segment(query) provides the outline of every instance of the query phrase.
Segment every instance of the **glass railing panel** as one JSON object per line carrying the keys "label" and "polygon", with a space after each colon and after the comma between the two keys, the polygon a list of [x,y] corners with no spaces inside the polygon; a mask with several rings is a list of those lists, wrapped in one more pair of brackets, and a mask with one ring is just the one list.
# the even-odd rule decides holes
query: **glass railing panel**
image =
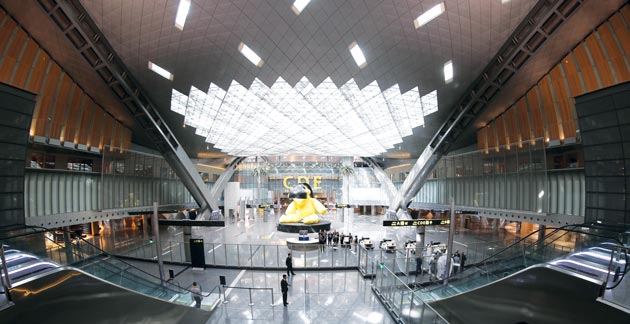
{"label": "glass railing panel", "polygon": [[267,247],[266,245],[254,244],[256,245],[252,245],[252,252],[251,265],[254,267],[265,267],[266,261],[266,253]]}
{"label": "glass railing panel", "polygon": [[221,243],[217,244],[215,243],[214,248],[213,246],[214,260],[216,265],[228,265],[227,261],[228,259],[227,252],[227,248],[226,244]]}
{"label": "glass railing panel", "polygon": [[227,265],[230,266],[240,266],[240,261],[238,257],[240,248],[241,247],[237,244],[226,244],[227,261]]}
{"label": "glass railing panel", "polygon": [[264,247],[264,251],[265,255],[264,254],[265,265],[268,267],[279,267],[281,263],[280,261],[279,250],[279,246],[277,245],[268,245]]}

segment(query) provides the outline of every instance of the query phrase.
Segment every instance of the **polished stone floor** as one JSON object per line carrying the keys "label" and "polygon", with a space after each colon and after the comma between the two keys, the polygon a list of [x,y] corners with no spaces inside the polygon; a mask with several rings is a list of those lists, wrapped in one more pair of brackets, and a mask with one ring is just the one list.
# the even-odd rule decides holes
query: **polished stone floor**
{"label": "polished stone floor", "polygon": [[[176,274],[174,281],[181,286],[188,287],[195,281],[199,283],[205,292],[218,288],[220,276],[225,276],[228,287],[225,291],[226,303],[220,303],[209,322],[214,323],[353,323],[393,323],[388,313],[371,291],[371,280],[363,278],[357,270],[299,271],[300,260],[295,260],[296,275],[290,277],[289,306],[283,308],[279,285],[283,271],[260,271],[256,270],[211,268],[201,271],[182,266],[166,264],[165,273],[170,269]],[[191,238],[204,238],[205,243],[226,244],[243,244],[286,245],[286,240],[298,234],[276,232],[277,215],[250,218],[249,214],[245,219],[228,219],[226,227],[218,228],[193,227]],[[376,246],[375,250],[370,252],[373,257],[383,257],[377,245],[382,238],[394,239],[400,249],[397,253],[386,257],[404,257],[403,243],[408,240],[415,240],[415,228],[382,227],[382,216],[353,215],[344,221],[335,214],[322,217],[332,222],[332,229],[361,237],[370,237]],[[494,233],[489,229],[475,230],[459,229],[454,241],[457,249],[464,251],[470,246],[480,243],[502,240],[515,237],[511,232],[502,230]],[[112,235],[103,235],[100,239],[104,245],[110,246],[135,239],[142,234],[131,232],[127,229]],[[161,241],[182,242],[186,240],[181,229],[170,227],[161,229]],[[426,228],[426,242],[435,241],[446,242],[448,235],[448,227]],[[145,270],[158,275],[157,265],[153,262],[129,261]],[[328,247],[322,255],[341,253]],[[175,252],[163,247],[165,256]],[[347,255],[354,255],[356,250],[351,250]],[[204,299],[204,304],[212,301]],[[270,292],[273,287],[273,300]]]}

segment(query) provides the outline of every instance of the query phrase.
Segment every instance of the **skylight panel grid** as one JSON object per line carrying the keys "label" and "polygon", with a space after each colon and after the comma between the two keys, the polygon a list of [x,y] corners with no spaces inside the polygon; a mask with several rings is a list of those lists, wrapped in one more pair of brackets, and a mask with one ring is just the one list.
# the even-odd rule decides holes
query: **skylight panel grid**
{"label": "skylight panel grid", "polygon": [[188,99],[185,95],[173,91],[172,110],[182,112],[182,104],[186,101],[185,124],[196,127],[196,133],[206,137],[206,141],[224,152],[241,156],[261,154],[275,155],[295,153],[304,154],[373,156],[384,152],[402,141],[402,137],[412,133],[412,129],[423,124],[423,105],[427,114],[437,110],[437,97],[435,91],[421,98],[416,88],[401,94],[397,85],[382,92],[375,82],[360,90],[352,79],[338,89],[328,77],[316,88],[304,77],[293,88],[280,77],[270,89],[256,78],[248,90],[234,80],[226,92],[212,83],[206,94],[192,86]]}

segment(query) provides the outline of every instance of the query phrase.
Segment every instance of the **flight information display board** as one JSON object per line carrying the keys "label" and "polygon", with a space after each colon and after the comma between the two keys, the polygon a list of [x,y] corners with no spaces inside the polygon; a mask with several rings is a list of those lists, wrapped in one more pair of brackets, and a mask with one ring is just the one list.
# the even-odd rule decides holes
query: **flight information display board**
{"label": "flight information display board", "polygon": [[383,220],[383,226],[392,227],[418,226],[429,226],[446,225],[450,225],[450,219],[417,219],[415,220]]}

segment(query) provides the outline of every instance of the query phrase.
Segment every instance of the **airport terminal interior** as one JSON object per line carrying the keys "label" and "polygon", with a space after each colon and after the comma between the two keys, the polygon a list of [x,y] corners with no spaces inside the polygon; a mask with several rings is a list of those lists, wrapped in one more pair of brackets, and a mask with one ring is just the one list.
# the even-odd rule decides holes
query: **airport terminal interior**
{"label": "airport terminal interior", "polygon": [[0,0],[0,324],[7,323],[404,323],[500,324],[630,323],[630,198],[630,2],[623,0]]}

